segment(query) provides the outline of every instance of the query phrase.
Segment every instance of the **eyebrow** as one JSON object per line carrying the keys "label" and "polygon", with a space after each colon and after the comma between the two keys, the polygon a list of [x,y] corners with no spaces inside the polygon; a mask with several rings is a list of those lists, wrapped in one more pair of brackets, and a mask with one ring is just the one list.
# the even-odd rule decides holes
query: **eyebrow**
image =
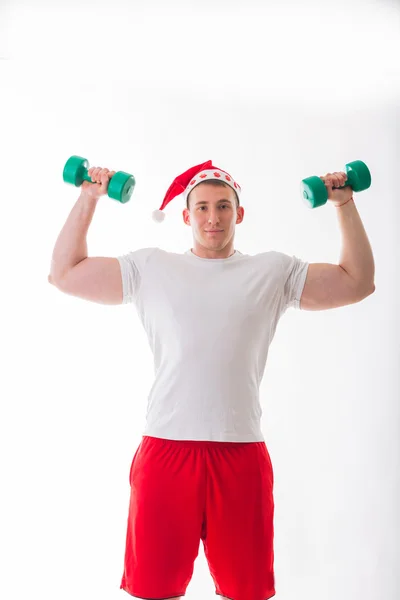
{"label": "eyebrow", "polygon": [[[228,203],[232,204],[231,200],[227,199],[221,199],[223,200],[219,200],[218,203],[222,202],[227,203]],[[208,202],[206,201],[200,201],[196,203],[195,206],[206,204],[208,204]]]}

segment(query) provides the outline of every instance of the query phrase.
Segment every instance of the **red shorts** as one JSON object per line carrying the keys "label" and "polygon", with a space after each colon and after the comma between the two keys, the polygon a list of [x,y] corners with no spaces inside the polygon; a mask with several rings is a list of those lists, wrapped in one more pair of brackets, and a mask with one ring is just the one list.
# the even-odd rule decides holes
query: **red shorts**
{"label": "red shorts", "polygon": [[155,600],[184,596],[192,577],[201,539],[217,595],[222,595],[234,600],[265,600],[275,595],[273,536],[274,530],[273,469],[265,442],[246,443],[173,440],[144,436],[132,460],[129,476],[131,489],[123,575],[120,587],[134,597]]}

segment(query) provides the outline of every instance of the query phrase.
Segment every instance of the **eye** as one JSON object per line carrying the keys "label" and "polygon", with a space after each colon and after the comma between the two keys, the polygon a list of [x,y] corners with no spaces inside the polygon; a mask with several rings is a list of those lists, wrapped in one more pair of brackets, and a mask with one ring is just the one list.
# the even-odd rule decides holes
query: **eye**
{"label": "eye", "polygon": [[[219,206],[224,207],[225,207],[225,208],[229,206],[230,205],[224,204]],[[204,206],[203,206],[199,207],[200,212],[203,208],[207,208]]]}

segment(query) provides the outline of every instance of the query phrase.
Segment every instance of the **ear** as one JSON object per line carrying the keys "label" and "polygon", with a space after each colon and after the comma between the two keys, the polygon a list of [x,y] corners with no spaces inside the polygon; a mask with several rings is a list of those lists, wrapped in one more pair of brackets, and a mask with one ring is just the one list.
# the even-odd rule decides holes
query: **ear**
{"label": "ear", "polygon": [[242,206],[238,206],[240,207],[237,207],[237,219],[236,224],[238,224],[242,222],[244,217],[244,212],[245,212],[243,207]]}
{"label": "ear", "polygon": [[190,214],[189,210],[185,208],[183,211],[182,216],[183,214],[183,220],[185,224],[190,226],[191,225],[190,220]]}

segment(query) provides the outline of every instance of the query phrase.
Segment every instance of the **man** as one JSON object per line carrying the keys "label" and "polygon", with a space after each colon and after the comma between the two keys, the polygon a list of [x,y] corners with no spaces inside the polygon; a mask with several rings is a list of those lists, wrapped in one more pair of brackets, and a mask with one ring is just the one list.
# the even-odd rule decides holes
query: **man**
{"label": "man", "polygon": [[308,263],[275,251],[249,256],[234,249],[235,226],[243,221],[244,210],[240,203],[241,188],[231,176],[208,161],[184,172],[173,181],[155,218],[176,195],[185,194],[184,223],[192,228],[194,247],[182,254],[167,252],[157,248],[143,248],[116,258],[87,257],[86,235],[99,197],[105,193],[113,171],[97,168],[88,170],[94,183],[84,182],[80,196],[55,244],[50,280],[63,292],[96,302],[108,304],[134,303],[147,334],[154,357],[155,379],[149,395],[144,436],[131,463],[129,481],[131,488],[124,570],[120,587],[136,598],[155,599],[179,598],[185,595],[202,539],[216,594],[232,600],[265,600],[275,595],[273,536],[273,468],[260,426],[259,390],[269,350],[279,319],[289,307],[318,311],[359,302],[374,291],[374,264],[372,252],[349,187],[334,189],[345,184],[346,173],[330,173],[323,177],[329,200],[336,210],[343,242],[340,264]]}

